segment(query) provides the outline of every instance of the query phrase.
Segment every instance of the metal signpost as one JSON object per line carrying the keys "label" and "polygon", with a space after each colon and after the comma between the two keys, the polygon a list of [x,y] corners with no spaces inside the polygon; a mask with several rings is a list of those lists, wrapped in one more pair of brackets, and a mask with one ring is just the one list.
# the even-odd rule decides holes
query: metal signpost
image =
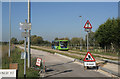
{"label": "metal signpost", "polygon": [[[28,29],[28,35],[29,33],[28,40],[28,67],[29,69],[31,62],[30,64],[31,60],[31,54],[30,51],[31,53],[30,46],[30,40],[31,42],[30,38],[31,34],[31,29]],[[30,0],[28,0],[28,23],[31,23],[31,5]]]}
{"label": "metal signpost", "polygon": [[[82,37],[81,35],[80,38],[80,52],[82,49]],[[82,18],[82,16],[78,16],[81,18]],[[81,32],[80,30],[80,34],[82,35]]]}
{"label": "metal signpost", "polygon": [[87,53],[84,59],[84,67],[93,66],[91,67],[96,66],[96,63],[94,58],[89,51],[89,47],[88,46],[89,46],[88,37],[90,30],[91,32],[92,27],[89,21],[88,19],[84,27],[86,32],[87,32],[87,49]]}
{"label": "metal signpost", "polygon": [[11,44],[10,39],[11,41],[11,0],[10,0],[9,5],[9,50],[8,55],[10,58],[11,51],[11,47],[10,49]]}
{"label": "metal signpost", "polygon": [[21,33],[23,34],[21,34],[23,38],[24,37],[25,38],[24,45],[25,43],[24,56],[24,77],[26,77],[26,51],[27,53],[26,48],[26,44],[27,38],[29,35],[27,31],[27,30],[31,30],[31,23],[27,23],[27,20],[25,20],[25,23],[20,23],[20,27],[26,31]]}
{"label": "metal signpost", "polygon": [[88,19],[84,27],[86,32],[87,32],[87,53],[89,51],[88,46],[88,33],[91,31],[92,27],[89,21]]}

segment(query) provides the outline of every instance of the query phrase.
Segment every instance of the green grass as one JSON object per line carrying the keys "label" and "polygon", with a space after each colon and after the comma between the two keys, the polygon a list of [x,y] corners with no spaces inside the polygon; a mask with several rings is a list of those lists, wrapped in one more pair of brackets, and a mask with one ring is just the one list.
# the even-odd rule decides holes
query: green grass
{"label": "green grass", "polygon": [[111,56],[118,57],[117,53],[115,53],[105,52],[107,53],[103,52],[91,51],[90,52],[97,54],[106,55]]}
{"label": "green grass", "polygon": [[[92,55],[94,54],[91,55],[95,58],[97,57],[101,58],[113,60],[117,60],[119,59],[115,59],[104,57],[96,55]],[[81,55],[86,55],[87,53],[86,54],[75,52],[70,52],[69,50],[69,53],[73,53]]]}
{"label": "green grass", "polygon": [[[8,55],[6,53],[2,59],[2,68],[4,69],[8,69],[9,68],[9,64],[12,63],[18,63],[18,79],[20,77],[24,77],[24,61],[25,60],[21,59],[21,52],[24,52],[22,50],[16,47],[14,47],[16,48],[11,51],[11,57],[8,57]],[[29,77],[38,77],[38,71],[34,71],[36,70],[30,68],[28,69],[26,65],[27,70],[26,68],[27,72],[26,70],[26,76]]]}
{"label": "green grass", "polygon": [[[100,52],[92,50],[89,50],[89,52],[102,55],[106,55],[111,56],[118,57],[117,53],[104,52]],[[88,51],[83,49],[82,51],[81,51],[78,49],[72,49],[72,50],[80,52],[87,52]]]}

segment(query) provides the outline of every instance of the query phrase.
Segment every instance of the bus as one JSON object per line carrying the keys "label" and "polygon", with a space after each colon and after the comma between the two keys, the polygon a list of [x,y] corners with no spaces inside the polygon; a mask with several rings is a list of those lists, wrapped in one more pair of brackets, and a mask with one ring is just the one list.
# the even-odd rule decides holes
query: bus
{"label": "bus", "polygon": [[54,40],[56,41],[52,41],[52,49],[61,50],[69,50],[68,45],[68,40]]}

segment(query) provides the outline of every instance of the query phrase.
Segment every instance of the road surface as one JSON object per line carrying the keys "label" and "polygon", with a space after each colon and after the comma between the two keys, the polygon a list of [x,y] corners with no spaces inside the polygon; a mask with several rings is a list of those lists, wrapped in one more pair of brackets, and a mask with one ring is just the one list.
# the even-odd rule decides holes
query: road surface
{"label": "road surface", "polygon": [[[45,59],[45,63],[47,67],[47,71],[45,75],[47,77],[108,77],[100,73],[95,71],[96,70],[84,70],[84,67],[81,65],[74,62],[74,61],[67,58],[63,57],[53,54],[51,54],[47,52],[39,50],[33,49],[31,49],[32,58],[33,57],[39,57],[43,59],[44,61]],[[23,50],[23,47],[19,47],[22,48]]]}

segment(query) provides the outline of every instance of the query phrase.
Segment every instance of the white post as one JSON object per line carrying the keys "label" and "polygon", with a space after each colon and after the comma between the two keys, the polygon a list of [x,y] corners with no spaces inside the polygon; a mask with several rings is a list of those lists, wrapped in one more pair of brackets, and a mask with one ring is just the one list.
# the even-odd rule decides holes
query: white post
{"label": "white post", "polygon": [[[24,46],[25,45],[24,54],[25,58],[24,56],[24,77],[26,77],[26,38],[25,36]],[[25,23],[27,23],[27,20],[25,20]],[[25,31],[26,32],[27,32],[26,28]]]}
{"label": "white post", "polygon": [[8,55],[10,58],[10,50],[11,52],[10,47],[11,33],[11,0],[9,2],[9,51]]}
{"label": "white post", "polygon": [[89,45],[88,42],[88,33],[90,32],[87,32],[87,53],[89,51],[88,46]]}
{"label": "white post", "polygon": [[[80,35],[80,52],[82,49],[82,40]],[[78,16],[81,18],[83,16]],[[80,33],[82,36],[81,32],[80,30]]]}
{"label": "white post", "polygon": [[[26,36],[25,38],[25,46],[24,57],[25,55],[24,62],[24,77],[26,77]],[[26,30],[25,31],[26,33]]]}
{"label": "white post", "polygon": [[82,37],[80,37],[80,52],[82,49]]}
{"label": "white post", "polygon": [[[28,30],[29,35],[28,38],[28,69],[30,66],[30,61],[31,63],[30,59],[31,61],[31,55],[30,51],[31,53],[30,46],[30,42],[31,30]],[[28,0],[28,23],[31,23],[31,7],[30,0]]]}

